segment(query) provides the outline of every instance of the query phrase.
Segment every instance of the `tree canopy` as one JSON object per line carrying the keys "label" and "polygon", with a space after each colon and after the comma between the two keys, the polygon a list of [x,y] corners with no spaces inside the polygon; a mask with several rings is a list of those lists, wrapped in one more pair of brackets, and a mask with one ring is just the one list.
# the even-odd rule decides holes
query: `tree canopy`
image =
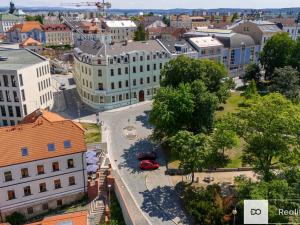
{"label": "tree canopy", "polygon": [[145,41],[149,39],[149,35],[147,31],[145,29],[144,25],[141,23],[140,23],[137,28],[137,29],[134,34],[134,41]]}
{"label": "tree canopy", "polygon": [[243,78],[242,78],[244,83],[246,83],[250,81],[254,80],[256,84],[258,84],[262,76],[260,72],[260,67],[256,63],[252,63],[248,65],[245,71],[245,74]]}
{"label": "tree canopy", "polygon": [[271,78],[275,69],[275,68],[280,67],[288,66],[290,64],[291,60],[291,56],[293,52],[295,47],[295,43],[291,38],[288,33],[284,32],[283,33],[279,33],[271,37],[265,44],[261,53],[260,61],[263,66],[265,70],[265,77],[267,80]]}

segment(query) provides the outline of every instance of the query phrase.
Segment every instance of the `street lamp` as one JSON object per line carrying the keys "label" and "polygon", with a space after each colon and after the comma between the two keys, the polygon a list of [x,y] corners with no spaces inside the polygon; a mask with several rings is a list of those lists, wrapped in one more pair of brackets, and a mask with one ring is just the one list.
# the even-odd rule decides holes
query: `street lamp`
{"label": "street lamp", "polygon": [[234,216],[233,225],[235,225],[236,216],[237,212],[236,207],[235,207],[232,212],[233,216]]}
{"label": "street lamp", "polygon": [[110,192],[111,184],[108,184],[109,193],[108,198],[108,203],[110,207]]}

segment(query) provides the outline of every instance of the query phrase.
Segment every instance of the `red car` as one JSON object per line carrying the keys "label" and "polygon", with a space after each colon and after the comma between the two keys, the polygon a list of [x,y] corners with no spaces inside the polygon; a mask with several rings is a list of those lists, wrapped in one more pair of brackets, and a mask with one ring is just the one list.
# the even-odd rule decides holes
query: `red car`
{"label": "red car", "polygon": [[156,152],[152,151],[150,152],[143,152],[138,154],[137,156],[138,160],[156,160],[157,156]]}
{"label": "red car", "polygon": [[159,165],[157,161],[151,160],[145,160],[141,161],[140,165],[140,169],[145,170],[154,170],[159,168]]}

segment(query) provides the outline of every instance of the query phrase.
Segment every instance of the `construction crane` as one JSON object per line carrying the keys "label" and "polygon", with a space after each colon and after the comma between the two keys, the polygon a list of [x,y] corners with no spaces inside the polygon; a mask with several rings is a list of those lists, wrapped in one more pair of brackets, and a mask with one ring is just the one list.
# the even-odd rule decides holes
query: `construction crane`
{"label": "construction crane", "polygon": [[63,3],[60,5],[65,6],[74,6],[78,7],[87,6],[96,6],[99,11],[102,11],[103,15],[104,15],[106,9],[110,9],[111,7],[111,3],[109,2],[105,2],[105,0],[101,1],[103,2],[87,2],[71,3]]}

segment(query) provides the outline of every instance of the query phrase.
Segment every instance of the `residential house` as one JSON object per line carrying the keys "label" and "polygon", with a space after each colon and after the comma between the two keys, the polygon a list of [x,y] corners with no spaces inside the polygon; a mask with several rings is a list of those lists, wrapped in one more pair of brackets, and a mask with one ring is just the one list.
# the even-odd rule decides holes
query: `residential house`
{"label": "residential house", "polygon": [[49,60],[33,52],[26,49],[8,49],[4,50],[0,50],[0,126],[5,126],[18,124],[24,117],[39,108],[44,108],[51,109],[54,103],[52,90]]}
{"label": "residential house", "polygon": [[300,36],[300,20],[295,18],[274,18],[276,19],[271,19],[268,21],[274,22],[283,32],[287,32],[293,40],[297,40]]}
{"label": "residential house", "polygon": [[42,27],[45,33],[45,45],[49,46],[66,45],[73,45],[73,38],[72,34],[73,34],[70,28],[64,24],[49,24],[47,25],[43,25]]}
{"label": "residential house", "polygon": [[43,29],[41,24],[37,21],[27,21],[21,24],[15,24],[11,29],[7,31],[7,36],[9,41],[12,42],[17,43],[21,43],[25,40],[30,37],[44,44],[45,44],[46,40],[45,33]]}
{"label": "residential house", "polygon": [[80,124],[64,118],[54,113],[43,110],[37,110],[25,117],[21,124],[14,126],[0,128],[0,138],[1,142],[0,151],[1,156],[0,161],[0,174],[2,174],[0,181],[0,201],[1,219],[5,221],[5,217],[17,211],[29,218],[73,202],[81,199],[86,192],[87,182],[86,164],[85,157],[86,147],[84,139],[84,130]]}
{"label": "residential house", "polygon": [[16,24],[23,23],[23,18],[18,17],[12,14],[7,13],[3,13],[1,14],[0,15],[0,34],[4,34],[9,30]]}
{"label": "residential house", "polygon": [[78,92],[82,101],[94,108],[101,110],[106,110],[129,105],[151,99],[159,87],[160,77],[160,72],[165,63],[169,61],[171,57],[166,50],[162,47],[158,41],[153,40],[139,42],[127,41],[120,43],[113,43],[110,45],[105,45],[100,42],[84,41],[79,47],[74,49],[74,76]]}
{"label": "residential house", "polygon": [[37,41],[30,37],[29,37],[20,44],[19,43],[19,47],[24,49],[28,49],[39,54],[43,51],[43,47],[41,42]]}
{"label": "residential house", "polygon": [[174,15],[170,16],[170,26],[174,28],[182,28],[187,29],[189,29],[187,30],[192,29],[192,20],[190,16],[183,14],[179,15]]}
{"label": "residential house", "polygon": [[133,21],[129,20],[121,20],[119,21],[115,20],[113,21],[107,20],[105,21],[104,22],[104,26],[108,33],[109,32],[111,34],[113,43],[114,42],[121,42],[127,40],[133,40],[135,31],[136,31],[137,27],[135,23]]}
{"label": "residential house", "polygon": [[208,27],[210,25],[210,21],[203,17],[199,16],[192,16],[194,17],[190,17],[190,18],[192,22],[192,29],[195,29],[199,27]]}

